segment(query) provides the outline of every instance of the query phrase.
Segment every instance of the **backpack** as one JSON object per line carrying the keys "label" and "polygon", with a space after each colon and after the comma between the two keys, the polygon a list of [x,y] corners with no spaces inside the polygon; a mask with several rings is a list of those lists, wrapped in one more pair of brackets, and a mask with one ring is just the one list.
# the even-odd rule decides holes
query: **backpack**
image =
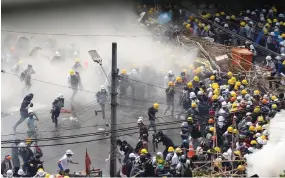
{"label": "backpack", "polygon": [[192,177],[192,172],[189,164],[187,167],[185,164],[182,164],[181,176],[184,177]]}

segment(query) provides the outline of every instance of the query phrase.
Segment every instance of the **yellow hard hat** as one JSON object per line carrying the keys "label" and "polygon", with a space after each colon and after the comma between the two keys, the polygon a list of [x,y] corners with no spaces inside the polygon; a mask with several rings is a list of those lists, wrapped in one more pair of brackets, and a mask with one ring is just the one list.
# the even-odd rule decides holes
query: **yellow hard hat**
{"label": "yellow hard hat", "polygon": [[244,88],[241,92],[242,96],[243,95],[247,94],[247,92]]}
{"label": "yellow hard hat", "polygon": [[235,153],[233,154],[240,156],[241,154],[242,153],[238,150],[237,150],[233,152]]}
{"label": "yellow hard hat", "polygon": [[231,95],[232,97],[236,97],[238,95],[233,91],[232,90]]}
{"label": "yellow hard hat", "polygon": [[239,87],[241,86],[241,82],[240,81],[236,81],[235,85]]}
{"label": "yellow hard hat", "polygon": [[236,78],[235,77],[231,77],[231,80],[235,83],[236,82]]}
{"label": "yellow hard hat", "polygon": [[227,128],[227,131],[230,133],[232,133],[234,129],[233,130],[233,126],[232,128],[231,126]]}
{"label": "yellow hard hat", "polygon": [[232,106],[232,108],[236,108],[238,106],[237,103],[233,103]]}
{"label": "yellow hard hat", "polygon": [[192,28],[191,27],[190,23],[189,25],[188,23],[185,27],[188,29]]}
{"label": "yellow hard hat", "polygon": [[191,107],[196,108],[197,106],[197,104],[193,102],[191,105]]}
{"label": "yellow hard hat", "polygon": [[38,171],[44,171],[44,169],[43,168],[39,168]]}
{"label": "yellow hard hat", "polygon": [[245,26],[247,24],[245,22],[241,22],[240,24],[241,26]]}
{"label": "yellow hard hat", "polygon": [[255,131],[255,128],[252,124],[249,128],[249,131]]}
{"label": "yellow hard hat", "polygon": [[122,69],[122,74],[127,74],[127,70],[126,69]]}
{"label": "yellow hard hat", "polygon": [[266,138],[265,134],[264,136],[263,134],[261,137],[262,140],[265,140]]}
{"label": "yellow hard hat", "polygon": [[254,90],[254,95],[259,95],[260,94],[259,90]]}
{"label": "yellow hard hat", "polygon": [[142,149],[140,153],[143,154],[147,154],[148,153],[147,149]]}
{"label": "yellow hard hat", "polygon": [[192,82],[188,82],[187,84],[188,88],[193,88],[193,86]]}
{"label": "yellow hard hat", "polygon": [[212,100],[217,100],[218,99],[218,95],[213,95],[212,98]]}
{"label": "yellow hard hat", "polygon": [[234,87],[234,90],[238,90],[239,88],[236,84]]}
{"label": "yellow hard hat", "polygon": [[199,66],[196,70],[197,73],[200,73],[202,71],[200,67]]}
{"label": "yellow hard hat", "polygon": [[182,153],[181,147],[180,149],[179,147],[175,149],[175,152],[178,153]]}
{"label": "yellow hard hat", "polygon": [[169,83],[168,81],[168,86],[174,86],[174,82],[170,81]]}
{"label": "yellow hard hat", "polygon": [[235,20],[237,18],[235,17],[237,16],[233,15],[232,14],[231,19]]}
{"label": "yellow hard hat", "polygon": [[[47,174],[46,173],[45,178],[49,178],[50,176],[50,174]],[[68,176],[67,176],[68,178],[70,177]],[[64,176],[64,178],[65,178],[65,177]]]}
{"label": "yellow hard hat", "polygon": [[271,95],[271,100],[274,101],[278,98],[274,95],[272,97]]}
{"label": "yellow hard hat", "polygon": [[218,83],[214,83],[211,85],[214,90],[217,89],[219,89],[219,84]]}
{"label": "yellow hard hat", "polygon": [[28,137],[26,140],[26,144],[28,144],[32,142],[32,138]]}
{"label": "yellow hard hat", "polygon": [[263,116],[259,116],[258,118],[258,122],[264,122],[264,120]]}
{"label": "yellow hard hat", "polygon": [[219,89],[215,89],[214,91],[214,95],[219,95],[220,93]]}
{"label": "yellow hard hat", "polygon": [[210,18],[211,16],[210,12],[209,14],[208,12],[206,15],[207,18]]}
{"label": "yellow hard hat", "polygon": [[260,106],[259,108],[258,106],[254,108],[254,112],[256,113],[260,112]]}
{"label": "yellow hard hat", "polygon": [[159,108],[159,104],[158,103],[154,103],[153,106],[156,110],[157,109]]}
{"label": "yellow hard hat", "polygon": [[215,80],[215,76],[213,74],[211,77],[210,75],[210,80]]}
{"label": "yellow hard hat", "polygon": [[231,79],[229,79],[228,82],[229,85],[234,85],[235,82]]}
{"label": "yellow hard hat", "polygon": [[277,109],[277,104],[272,104],[271,108],[273,109]]}
{"label": "yellow hard hat", "polygon": [[283,38],[285,38],[285,33],[284,33],[280,36]]}
{"label": "yellow hard hat", "polygon": [[240,171],[244,171],[245,169],[246,168],[242,165],[240,165],[236,168]]}
{"label": "yellow hard hat", "polygon": [[79,63],[80,61],[79,57],[78,59],[77,57],[75,60],[76,63]]}
{"label": "yellow hard hat", "polygon": [[248,85],[248,81],[245,79],[243,80],[242,81],[243,86],[244,85]]}
{"label": "yellow hard hat", "polygon": [[75,71],[71,69],[70,71],[69,69],[69,73],[72,77],[72,75],[75,75]]}
{"label": "yellow hard hat", "polygon": [[176,79],[177,82],[182,82],[182,78],[179,76],[177,76]]}
{"label": "yellow hard hat", "polygon": [[194,81],[199,82],[199,77],[198,76],[194,76],[194,79],[193,77]]}
{"label": "yellow hard hat", "polygon": [[168,148],[168,152],[174,152],[174,148],[171,146],[169,147]]}
{"label": "yellow hard hat", "polygon": [[234,134],[238,134],[238,130],[236,129],[234,129],[233,132]]}
{"label": "yellow hard hat", "polygon": [[214,150],[219,153],[221,152],[221,149],[219,147],[215,147]]}
{"label": "yellow hard hat", "polygon": [[275,7],[274,7],[272,8],[273,12],[275,12],[276,14],[277,10]]}
{"label": "yellow hard hat", "polygon": [[197,23],[200,21],[197,19],[193,20]]}
{"label": "yellow hard hat", "polygon": [[253,140],[249,143],[252,145],[256,145],[257,143],[257,141],[255,140]]}
{"label": "yellow hard hat", "polygon": [[[285,59],[282,64],[285,65]],[[284,24],[285,24],[285,23],[284,22]]]}
{"label": "yellow hard hat", "polygon": [[256,131],[262,131],[262,126],[258,125],[257,127],[256,125],[256,129],[255,127]]}
{"label": "yellow hard hat", "polygon": [[224,15],[226,14],[222,11],[221,13],[220,11],[220,15]]}
{"label": "yellow hard hat", "polygon": [[187,22],[183,22],[183,24],[185,27],[188,23]]}
{"label": "yellow hard hat", "polygon": [[220,17],[220,14],[218,13],[216,13],[216,17]]}
{"label": "yellow hard hat", "polygon": [[214,132],[215,130],[215,128],[214,127],[210,127],[209,130],[209,131]]}
{"label": "yellow hard hat", "polygon": [[275,23],[279,21],[276,19],[273,20],[274,24]]}
{"label": "yellow hard hat", "polygon": [[228,77],[232,77],[233,75],[233,73],[229,71],[227,74]]}
{"label": "yellow hard hat", "polygon": [[281,26],[282,25],[285,23],[282,21],[279,22]]}
{"label": "yellow hard hat", "polygon": [[266,29],[264,29],[263,32],[264,34],[268,34],[268,30]]}

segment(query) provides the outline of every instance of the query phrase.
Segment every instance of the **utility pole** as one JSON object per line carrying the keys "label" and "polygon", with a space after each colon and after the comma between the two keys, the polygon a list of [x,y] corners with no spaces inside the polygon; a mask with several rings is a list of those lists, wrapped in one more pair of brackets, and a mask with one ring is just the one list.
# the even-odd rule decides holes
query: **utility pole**
{"label": "utility pole", "polygon": [[117,113],[116,109],[117,105],[117,79],[118,75],[117,66],[117,43],[112,43],[112,71],[111,90],[111,136],[110,155],[110,177],[116,177],[117,170],[116,161],[117,163],[116,156],[116,152],[117,148],[116,141],[116,125]]}

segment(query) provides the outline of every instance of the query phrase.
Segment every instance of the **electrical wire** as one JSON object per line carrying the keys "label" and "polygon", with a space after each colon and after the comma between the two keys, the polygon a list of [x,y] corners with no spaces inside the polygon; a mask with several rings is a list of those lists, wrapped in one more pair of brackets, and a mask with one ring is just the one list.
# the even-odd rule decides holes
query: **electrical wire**
{"label": "electrical wire", "polygon": [[[109,137],[104,138],[94,139],[82,141],[73,142],[63,143],[54,144],[38,145],[38,146],[42,148],[43,147],[55,146],[68,145],[74,144],[85,143],[97,141],[103,140],[107,140],[111,138]],[[114,136],[116,137],[120,137],[123,136],[132,135],[140,132],[138,131],[135,132],[127,133],[119,135]],[[180,127],[171,127],[173,128],[169,128],[159,129],[162,130],[173,130],[182,128]],[[2,147],[1,145],[1,148],[16,148],[14,147],[10,146],[8,147],[9,146]],[[29,147],[34,147],[36,146],[32,146],[32,145]]]}

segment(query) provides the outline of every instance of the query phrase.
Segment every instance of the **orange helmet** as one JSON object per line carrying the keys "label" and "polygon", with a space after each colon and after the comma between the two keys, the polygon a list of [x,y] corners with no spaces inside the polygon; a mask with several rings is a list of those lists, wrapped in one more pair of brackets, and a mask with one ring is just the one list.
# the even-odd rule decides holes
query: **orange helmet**
{"label": "orange helmet", "polygon": [[209,124],[213,124],[215,122],[213,118],[210,118],[208,121]]}

